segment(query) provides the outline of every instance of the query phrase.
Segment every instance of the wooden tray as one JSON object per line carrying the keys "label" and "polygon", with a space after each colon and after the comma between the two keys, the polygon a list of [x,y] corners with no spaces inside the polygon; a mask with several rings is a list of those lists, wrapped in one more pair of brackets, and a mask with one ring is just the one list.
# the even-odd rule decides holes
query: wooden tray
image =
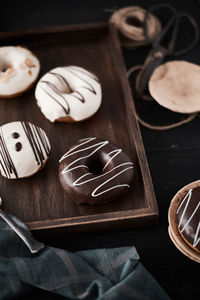
{"label": "wooden tray", "polygon": [[[19,98],[0,100],[0,125],[12,121],[21,120],[33,122],[43,128],[49,137],[52,148],[50,159],[44,169],[30,178],[17,180],[8,180],[2,177],[0,179],[0,194],[3,200],[3,209],[19,218],[27,224],[31,230],[49,231],[70,230],[93,230],[126,225],[142,225],[154,221],[158,215],[158,211],[139,127],[135,115],[135,111],[117,34],[114,26],[103,23],[60,27],[40,30],[4,33],[0,33],[0,45],[23,45],[32,50],[38,57],[41,63],[41,70],[39,78],[45,73],[56,66],[69,65],[77,65],[95,73],[99,78],[102,85],[103,97],[103,102],[98,112],[90,119],[83,122],[70,124],[64,123],[50,123],[42,114],[36,104],[34,93],[35,87],[30,91]],[[135,171],[135,177],[130,191],[121,198],[116,201],[96,206],[82,205],[78,206],[68,200],[66,195],[60,184],[57,171],[59,159],[66,151],[71,146],[78,140],[90,136],[104,137],[120,147],[128,154],[134,163]]]}

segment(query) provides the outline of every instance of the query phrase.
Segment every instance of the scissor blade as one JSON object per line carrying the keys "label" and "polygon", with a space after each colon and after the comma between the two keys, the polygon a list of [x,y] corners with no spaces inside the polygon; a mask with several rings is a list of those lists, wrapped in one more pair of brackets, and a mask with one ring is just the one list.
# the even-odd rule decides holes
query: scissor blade
{"label": "scissor blade", "polygon": [[141,97],[142,95],[145,91],[147,89],[149,80],[154,70],[163,62],[166,55],[166,51],[165,49],[161,47],[157,47],[150,52],[145,61],[137,76],[136,81],[136,93],[138,97]]}

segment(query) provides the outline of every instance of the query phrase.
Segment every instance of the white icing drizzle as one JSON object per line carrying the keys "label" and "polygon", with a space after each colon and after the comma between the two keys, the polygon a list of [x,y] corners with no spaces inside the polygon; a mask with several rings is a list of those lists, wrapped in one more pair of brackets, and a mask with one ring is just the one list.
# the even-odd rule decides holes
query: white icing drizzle
{"label": "white icing drizzle", "polygon": [[94,178],[89,179],[81,182],[79,182],[81,179],[87,175],[89,175],[92,173],[87,173],[82,176],[76,180],[73,184],[73,186],[78,186],[87,183],[91,181],[93,181],[106,175],[112,172],[112,171],[125,165],[132,165],[128,167],[118,172],[118,173],[111,177],[107,180],[101,184],[93,191],[91,195],[94,197],[100,196],[100,195],[109,191],[115,188],[117,188],[125,186],[130,187],[128,184],[123,184],[114,186],[108,189],[98,193],[96,193],[97,191],[98,190],[104,185],[115,178],[116,177],[128,170],[133,168],[132,163],[130,162],[126,162],[128,163],[124,163],[117,166],[111,170],[105,173]]}
{"label": "white icing drizzle", "polygon": [[122,151],[121,149],[117,149],[115,150],[114,150],[107,154],[109,155],[113,153],[114,153],[114,154],[106,164],[103,169],[103,172],[107,166],[114,158],[116,156]]}
{"label": "white icing drizzle", "polygon": [[181,232],[183,232],[187,226],[188,225],[195,214],[197,210],[200,205],[200,202],[199,202],[192,214],[182,229]]}
{"label": "white icing drizzle", "polygon": [[192,189],[190,189],[184,198],[182,202],[177,211],[177,213],[178,213],[180,209],[186,200],[187,200],[185,207],[182,214],[178,225],[179,228],[182,222],[182,218],[183,219],[189,203],[192,195]]}
{"label": "white icing drizzle", "polygon": [[[96,197],[101,195],[111,190],[125,186],[130,187],[130,185],[126,184],[121,184],[113,186],[100,192],[98,192],[98,190],[116,177],[120,176],[123,173],[133,168],[133,163],[131,162],[126,162],[116,166],[110,170],[102,174],[89,179],[83,180],[82,182],[82,179],[89,175],[91,175],[91,173],[89,172],[81,176],[73,182],[73,186],[77,186],[82,185],[100,178],[106,176],[107,174],[111,174],[111,177],[106,180],[95,188],[91,194],[92,197]],[[110,142],[107,141],[99,142],[95,144],[88,146],[87,145],[87,144],[96,139],[96,137],[89,137],[91,138],[82,139],[83,142],[77,145],[64,154],[60,160],[60,162],[64,159],[74,154],[85,151],[89,149],[93,149],[92,150],[88,155],[82,156],[78,158],[73,161],[63,169],[61,173],[65,174],[77,168],[81,168],[83,167],[88,168],[88,167],[84,165],[80,165],[70,168],[72,166],[77,163],[81,160],[90,157],[99,150]],[[112,156],[105,165],[103,169],[103,171],[114,158],[115,157],[120,154],[122,150],[121,149],[117,149],[112,151],[107,155],[113,154]],[[116,174],[112,175],[111,173],[117,169],[119,170]],[[87,146],[86,147],[80,149],[82,145],[86,145]]]}
{"label": "white icing drizzle", "polygon": [[[178,213],[185,202],[187,202],[186,203],[179,221],[178,228],[180,228],[181,224],[186,212],[190,201],[192,196],[192,193],[193,189],[190,189],[184,198],[178,209],[176,213]],[[190,223],[195,214],[200,206],[200,200],[199,202],[193,211],[190,217],[184,225],[182,229],[179,231],[182,233]],[[199,243],[200,239],[200,236],[198,239],[198,237],[200,230],[200,220],[199,223],[197,227],[196,232],[194,237],[193,246],[195,246]]]}
{"label": "white icing drizzle", "polygon": [[196,247],[200,240],[200,237],[198,238],[200,230],[200,220],[196,231],[196,233],[194,239],[194,241],[193,246]]}

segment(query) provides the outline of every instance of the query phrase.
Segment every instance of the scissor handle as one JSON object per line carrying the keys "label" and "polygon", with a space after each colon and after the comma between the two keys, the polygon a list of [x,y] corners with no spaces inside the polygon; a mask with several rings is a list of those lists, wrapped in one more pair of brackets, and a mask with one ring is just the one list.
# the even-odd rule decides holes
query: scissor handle
{"label": "scissor handle", "polygon": [[[199,28],[196,22],[192,16],[184,12],[180,12],[178,15],[173,34],[172,33],[172,38],[169,44],[169,48],[168,49],[171,54],[172,52],[174,56],[179,56],[185,54],[191,50],[192,50],[194,46],[195,46],[199,39]],[[183,49],[175,51],[174,49],[175,47],[177,36],[178,31],[181,19],[184,19],[182,18],[186,18],[192,26],[194,30],[194,38],[193,40],[188,46]]]}
{"label": "scissor handle", "polygon": [[166,8],[174,15],[178,12],[176,10],[172,5],[165,3],[161,3],[163,4],[158,4],[151,6],[147,11],[146,9],[144,20],[144,29],[143,27],[145,38],[146,36],[146,40],[154,46],[156,42],[157,46],[162,38],[161,33],[159,35],[156,40],[157,41],[152,41],[150,37],[148,35],[147,24],[147,20],[150,13],[154,13],[157,10],[161,9]]}
{"label": "scissor handle", "polygon": [[[168,47],[166,47],[166,52],[168,55],[172,54],[176,56],[182,55],[188,52],[195,46],[199,39],[199,28],[196,22],[192,16],[184,12],[181,12],[177,13],[176,9],[172,6],[168,4],[160,4],[152,6],[149,10],[149,12],[153,12],[159,9],[165,8],[169,9],[172,13],[172,16],[162,30],[154,42],[152,42],[152,47],[154,48],[159,47],[164,37],[168,31],[173,25],[174,23],[174,30],[172,34],[172,37],[168,45]],[[179,33],[180,22],[182,18],[186,18],[193,28],[194,32],[194,38],[192,42],[186,47],[183,49],[175,51],[175,47],[178,31]],[[146,20],[148,16],[148,11],[145,17],[144,28],[144,32],[147,38],[149,38],[148,36],[147,29]]]}
{"label": "scissor handle", "polygon": [[[172,13],[172,15],[163,29],[154,42],[149,41],[151,42],[153,48],[147,56],[143,65],[140,69],[137,75],[136,80],[136,92],[139,98],[146,89],[148,85],[148,82],[154,70],[161,64],[162,64],[166,56],[173,54],[175,56],[184,54],[192,49],[196,44],[199,39],[199,29],[197,24],[193,18],[188,14],[183,12],[177,13],[176,9],[172,6],[167,4],[160,4],[162,5],[157,5],[153,7],[149,10],[150,12],[154,11],[159,8],[163,8],[165,7],[169,9]],[[180,26],[180,22],[182,18],[186,18],[192,26],[195,34],[192,42],[190,45],[183,49],[175,51],[175,47],[178,33]],[[173,25],[173,30],[171,39],[167,47],[161,46],[161,42]],[[144,26],[145,25],[148,17],[148,11],[145,18]],[[145,31],[146,37],[148,38],[146,29]]]}
{"label": "scissor handle", "polygon": [[150,7],[149,10],[151,12],[153,12],[159,9],[166,8],[170,10],[171,10],[171,11],[174,15],[177,11],[173,6],[167,3],[159,3],[161,4],[156,4]]}

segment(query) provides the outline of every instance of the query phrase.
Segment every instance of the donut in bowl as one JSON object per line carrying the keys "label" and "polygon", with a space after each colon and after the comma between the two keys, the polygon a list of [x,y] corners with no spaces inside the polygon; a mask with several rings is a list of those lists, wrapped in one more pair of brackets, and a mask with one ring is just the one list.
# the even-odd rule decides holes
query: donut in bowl
{"label": "donut in bowl", "polygon": [[61,158],[59,162],[59,176],[61,184],[69,197],[78,204],[84,203],[95,204],[107,202],[116,199],[129,190],[133,177],[133,164],[125,153],[119,148],[108,141],[100,138],[92,137],[80,140],[65,153]]}
{"label": "donut in bowl", "polygon": [[86,120],[92,116],[99,108],[101,104],[102,96],[101,86],[98,77],[92,73],[81,67],[77,66],[65,66],[63,67],[58,67],[50,71],[43,76],[42,77],[37,84],[35,92],[37,103],[45,117],[52,122],[58,121],[63,122],[74,122]]}
{"label": "donut in bowl", "polygon": [[36,56],[28,49],[20,46],[5,46],[0,48],[0,98],[13,98],[19,96],[27,91],[32,87],[36,80],[40,70],[40,63]]}
{"label": "donut in bowl", "polygon": [[168,216],[169,225],[168,229],[170,237],[172,241],[179,250],[185,255],[196,262],[200,263],[200,180],[192,182],[182,188],[176,193],[171,202],[169,207]]}

